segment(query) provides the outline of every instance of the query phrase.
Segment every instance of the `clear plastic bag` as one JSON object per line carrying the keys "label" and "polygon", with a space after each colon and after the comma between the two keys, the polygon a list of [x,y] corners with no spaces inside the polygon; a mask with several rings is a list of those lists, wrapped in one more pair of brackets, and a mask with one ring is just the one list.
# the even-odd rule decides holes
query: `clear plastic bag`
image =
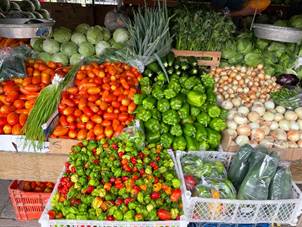
{"label": "clear plastic bag", "polygon": [[279,166],[274,177],[273,178],[270,185],[269,192],[269,199],[273,200],[290,199],[293,197],[292,186],[292,177],[288,162],[281,162]]}
{"label": "clear plastic bag", "polygon": [[225,167],[223,163],[219,161],[209,161],[203,160],[199,157],[194,155],[189,155],[189,154],[182,157],[181,162],[184,173],[187,176],[193,176],[200,179],[200,178],[204,177],[216,179],[223,179],[227,177],[227,173]]}
{"label": "clear plastic bag", "polygon": [[[253,157],[253,161],[252,165],[250,164],[249,170],[242,183],[239,189],[238,199],[247,200],[268,200],[269,189],[270,183],[276,172],[278,166],[279,160],[278,158],[270,156],[258,151],[253,153],[258,155],[254,156],[250,156]],[[262,159],[262,154],[265,156],[263,161],[259,161]]]}
{"label": "clear plastic bag", "polygon": [[193,192],[193,196],[198,197],[206,198],[225,199],[235,199],[236,197],[236,191],[232,183],[227,179],[218,179],[202,178],[199,184],[197,185],[196,186],[194,191]]}
{"label": "clear plastic bag", "polygon": [[124,141],[130,141],[135,143],[137,148],[138,149],[140,150],[144,148],[145,146],[145,137],[144,130],[143,130],[141,122],[138,120],[134,120],[134,121],[125,128],[124,128],[122,132],[118,137],[120,138]]}
{"label": "clear plastic bag", "polygon": [[239,152],[237,152],[233,159],[228,172],[228,176],[231,181],[236,188],[238,189],[240,186],[243,180],[249,169],[249,159],[253,152],[255,152],[253,147],[251,145],[247,144],[242,146],[241,145]]}
{"label": "clear plastic bag", "polygon": [[9,48],[11,47],[0,49],[0,81],[8,80],[16,77],[21,78],[26,76],[26,73],[25,60],[31,56],[32,52],[32,51],[28,46],[24,45],[14,48]]}

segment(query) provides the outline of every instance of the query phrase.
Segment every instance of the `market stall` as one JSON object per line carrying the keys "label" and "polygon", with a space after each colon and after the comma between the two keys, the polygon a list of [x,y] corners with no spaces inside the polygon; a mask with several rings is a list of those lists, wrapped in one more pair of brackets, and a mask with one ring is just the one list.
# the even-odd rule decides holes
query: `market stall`
{"label": "market stall", "polygon": [[[68,16],[61,20],[49,3],[44,4],[36,0],[25,0],[18,2],[4,0],[0,4],[0,179],[16,180],[8,187],[18,220],[39,219],[41,226],[186,226],[190,223],[247,224],[256,225],[260,223],[296,225],[302,212],[302,193],[297,184],[302,182],[302,104],[301,100],[302,58],[302,15],[293,14],[290,7],[280,6],[274,13],[274,7],[249,3],[236,9],[226,4],[231,11],[224,15],[207,3],[181,2],[150,2],[150,7],[141,7],[139,2],[124,2],[124,9],[109,7],[101,8],[108,13],[101,18],[96,12],[100,10],[94,1],[86,7],[64,4],[60,6],[82,10],[81,21],[64,24]],[[255,9],[251,18],[244,15],[251,9]],[[246,17],[233,18],[229,15],[242,15]],[[258,16],[257,11],[264,11]]]}

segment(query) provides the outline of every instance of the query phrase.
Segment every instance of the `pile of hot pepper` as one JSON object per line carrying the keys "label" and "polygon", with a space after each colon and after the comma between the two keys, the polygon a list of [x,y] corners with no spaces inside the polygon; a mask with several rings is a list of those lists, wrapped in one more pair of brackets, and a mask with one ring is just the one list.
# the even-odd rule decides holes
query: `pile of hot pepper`
{"label": "pile of hot pepper", "polygon": [[66,170],[58,186],[58,191],[52,199],[52,209],[48,212],[50,219],[106,220],[143,221],[166,220],[178,220],[182,212],[182,202],[181,197],[180,182],[176,175],[173,161],[167,150],[163,150],[161,145],[150,144],[139,151],[134,143],[116,138],[110,140],[103,139],[98,142],[92,141],[84,141],[73,147],[68,161],[65,166]]}

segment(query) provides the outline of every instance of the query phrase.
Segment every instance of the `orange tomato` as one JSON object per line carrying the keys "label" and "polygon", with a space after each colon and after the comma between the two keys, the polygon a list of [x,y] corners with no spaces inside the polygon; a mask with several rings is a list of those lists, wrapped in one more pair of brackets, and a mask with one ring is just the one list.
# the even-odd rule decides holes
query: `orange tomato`
{"label": "orange tomato", "polygon": [[65,127],[68,126],[68,122],[66,118],[66,116],[60,116],[59,119],[60,124]]}
{"label": "orange tomato", "polygon": [[6,124],[5,126],[4,124],[3,130],[4,134],[11,134],[12,130],[12,129],[11,125]]}
{"label": "orange tomato", "polygon": [[79,130],[79,132],[77,134],[77,138],[78,140],[82,140],[86,139],[87,133],[88,132],[84,129],[83,129]]}
{"label": "orange tomato", "polygon": [[68,123],[71,123],[75,121],[75,117],[74,117],[71,115],[69,115],[69,117],[68,115],[66,119]]}
{"label": "orange tomato", "polygon": [[94,128],[94,133],[97,137],[98,136],[102,134],[103,134],[103,128],[100,124],[96,124]]}
{"label": "orange tomato", "polygon": [[30,108],[31,110],[35,102],[36,101],[32,99],[27,101],[26,101],[24,105],[26,110],[27,108],[29,110]]}
{"label": "orange tomato", "polygon": [[15,100],[13,105],[18,109],[22,109],[24,106],[24,101],[20,100],[16,100],[16,102]]}
{"label": "orange tomato", "polygon": [[74,130],[70,129],[68,133],[68,137],[72,139],[75,139],[77,136],[77,132]]}
{"label": "orange tomato", "polygon": [[101,91],[102,90],[98,87],[90,87],[87,89],[87,93],[91,95],[95,95],[100,93]]}
{"label": "orange tomato", "polygon": [[71,87],[67,89],[67,92],[71,94],[75,94],[74,95],[78,93],[79,89],[76,87]]}
{"label": "orange tomato", "polygon": [[106,127],[104,132],[106,137],[109,138],[111,138],[113,134],[113,130],[111,126],[108,126]]}
{"label": "orange tomato", "polygon": [[50,74],[49,76],[48,72],[44,71],[41,73],[41,82],[44,84],[49,84],[50,82]]}
{"label": "orange tomato", "polygon": [[0,112],[3,114],[7,114],[11,112],[11,110],[10,106],[6,105],[4,105],[0,107]]}
{"label": "orange tomato", "polygon": [[27,118],[27,115],[21,113],[19,116],[19,124],[22,126],[24,126],[26,122]]}
{"label": "orange tomato", "polygon": [[34,76],[32,79],[32,84],[36,85],[41,83],[41,78],[39,74],[38,76]]}
{"label": "orange tomato", "polygon": [[66,135],[68,132],[68,128],[66,127],[64,127],[60,125],[59,125],[57,126],[56,126],[53,132],[53,135],[58,137]]}
{"label": "orange tomato", "polygon": [[91,119],[91,120],[97,124],[101,124],[102,122],[102,117],[98,115],[93,115]]}
{"label": "orange tomato", "polygon": [[73,113],[75,109],[72,107],[68,107],[64,109],[62,113],[64,113],[62,114],[67,116],[73,114]]}
{"label": "orange tomato", "polygon": [[81,116],[81,120],[83,123],[87,123],[89,121],[89,117],[84,114]]}
{"label": "orange tomato", "polygon": [[82,115],[82,111],[78,109],[77,108],[74,112],[74,116],[79,117]]}
{"label": "orange tomato", "polygon": [[7,115],[7,120],[8,124],[13,125],[17,124],[19,120],[19,117],[17,113],[13,112]]}
{"label": "orange tomato", "polygon": [[40,90],[40,86],[35,84],[30,84],[26,86],[24,86],[24,89],[29,92],[38,92]]}
{"label": "orange tomato", "polygon": [[22,126],[19,124],[17,124],[13,126],[12,129],[12,134],[15,135],[21,135],[22,133]]}
{"label": "orange tomato", "polygon": [[94,127],[94,122],[90,121],[89,120],[86,124],[86,129],[89,130],[93,129]]}
{"label": "orange tomato", "polygon": [[95,139],[95,135],[93,129],[89,130],[89,132],[87,134],[86,139],[89,140],[94,140]]}

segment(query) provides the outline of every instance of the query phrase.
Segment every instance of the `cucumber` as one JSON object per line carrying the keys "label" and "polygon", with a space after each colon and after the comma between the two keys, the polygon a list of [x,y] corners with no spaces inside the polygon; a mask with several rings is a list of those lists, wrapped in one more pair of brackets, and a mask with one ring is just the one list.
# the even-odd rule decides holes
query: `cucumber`
{"label": "cucumber", "polygon": [[41,9],[41,5],[39,1],[40,0],[30,0],[33,4],[35,8],[35,10],[40,10]]}
{"label": "cucumber", "polygon": [[51,19],[50,13],[46,10],[45,9],[41,9],[36,11],[42,15],[44,19]]}
{"label": "cucumber", "polygon": [[43,17],[39,12],[35,11],[33,13],[37,19],[43,19]]}
{"label": "cucumber", "polygon": [[21,9],[18,3],[16,2],[10,2],[10,10],[22,11],[21,10]]}
{"label": "cucumber", "polygon": [[10,1],[8,0],[1,0],[0,3],[0,8],[3,12],[7,12],[10,8]]}
{"label": "cucumber", "polygon": [[35,11],[35,7],[33,3],[29,0],[25,0],[19,3],[19,4],[22,11],[34,12]]}

